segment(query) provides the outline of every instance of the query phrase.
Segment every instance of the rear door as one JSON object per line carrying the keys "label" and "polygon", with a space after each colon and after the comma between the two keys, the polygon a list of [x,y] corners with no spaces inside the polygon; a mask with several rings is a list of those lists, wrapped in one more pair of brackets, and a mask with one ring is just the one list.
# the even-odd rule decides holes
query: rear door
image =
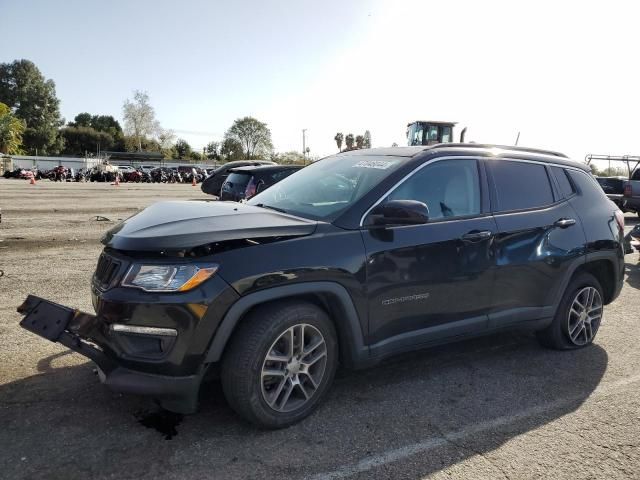
{"label": "rear door", "polygon": [[[580,261],[585,241],[584,234],[575,211],[562,193],[553,169],[543,163],[521,160],[487,159],[486,164],[491,187],[492,204],[498,232],[495,238],[496,268],[492,310],[489,316],[491,329],[553,316],[556,295],[572,262]],[[564,182],[568,183],[565,175]]]}

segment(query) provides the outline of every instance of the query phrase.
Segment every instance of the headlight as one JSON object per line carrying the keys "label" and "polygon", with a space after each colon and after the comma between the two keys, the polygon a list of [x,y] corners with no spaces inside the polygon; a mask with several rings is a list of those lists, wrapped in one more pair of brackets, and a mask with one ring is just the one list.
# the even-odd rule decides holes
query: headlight
{"label": "headlight", "polygon": [[180,292],[187,291],[194,288],[215,274],[219,265],[212,264],[156,265],[133,264],[121,282],[122,286],[142,289],[149,292]]}

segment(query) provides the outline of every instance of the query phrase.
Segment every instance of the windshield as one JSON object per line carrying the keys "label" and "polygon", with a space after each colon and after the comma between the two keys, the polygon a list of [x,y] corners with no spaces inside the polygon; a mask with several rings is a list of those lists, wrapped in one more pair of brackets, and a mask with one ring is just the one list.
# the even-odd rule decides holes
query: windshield
{"label": "windshield", "polygon": [[308,166],[284,179],[270,188],[252,198],[248,204],[276,208],[298,216],[330,221],[359,199],[401,165],[403,157],[353,155],[329,157]]}

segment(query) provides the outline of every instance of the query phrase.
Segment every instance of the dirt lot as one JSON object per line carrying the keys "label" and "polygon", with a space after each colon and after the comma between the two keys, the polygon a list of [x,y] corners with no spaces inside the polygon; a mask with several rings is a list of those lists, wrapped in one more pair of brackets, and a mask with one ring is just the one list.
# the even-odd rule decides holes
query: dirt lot
{"label": "dirt lot", "polygon": [[[29,292],[90,311],[89,280],[100,250],[99,238],[105,230],[148,204],[163,199],[205,198],[200,189],[185,185],[56,184],[43,180],[33,187],[22,181],[0,179],[0,268],[4,273],[0,280],[0,477],[9,479],[162,478],[196,479],[261,478],[539,478],[640,478],[640,345],[637,326],[640,321],[640,271],[637,254],[627,256],[627,277],[621,296],[606,309],[605,320],[594,346],[577,352],[557,352],[540,349],[532,335],[510,334],[475,340],[398,358],[370,371],[340,371],[328,400],[310,419],[283,431],[259,431],[243,423],[226,404],[216,383],[203,388],[200,413],[183,418],[171,439],[143,424],[157,424],[154,407],[147,399],[113,394],[100,384],[91,364],[81,356],[20,329],[15,308]],[[97,214],[110,221],[96,221]],[[637,221],[628,215],[628,225]]]}

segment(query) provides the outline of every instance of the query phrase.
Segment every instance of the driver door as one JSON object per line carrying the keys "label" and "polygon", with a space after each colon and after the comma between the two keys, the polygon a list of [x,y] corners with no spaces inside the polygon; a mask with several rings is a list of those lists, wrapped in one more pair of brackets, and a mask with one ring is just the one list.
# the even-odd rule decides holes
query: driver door
{"label": "driver door", "polygon": [[434,160],[425,165],[391,191],[382,201],[395,200],[414,200],[424,202],[429,210],[429,220],[426,224],[380,228],[367,226],[367,216],[362,233],[367,259],[366,267],[369,311],[369,344],[373,356],[384,355],[448,337],[477,332],[488,329],[488,312],[491,306],[494,269],[493,237],[497,230],[495,222],[490,212],[484,168],[480,159],[464,159]]}

